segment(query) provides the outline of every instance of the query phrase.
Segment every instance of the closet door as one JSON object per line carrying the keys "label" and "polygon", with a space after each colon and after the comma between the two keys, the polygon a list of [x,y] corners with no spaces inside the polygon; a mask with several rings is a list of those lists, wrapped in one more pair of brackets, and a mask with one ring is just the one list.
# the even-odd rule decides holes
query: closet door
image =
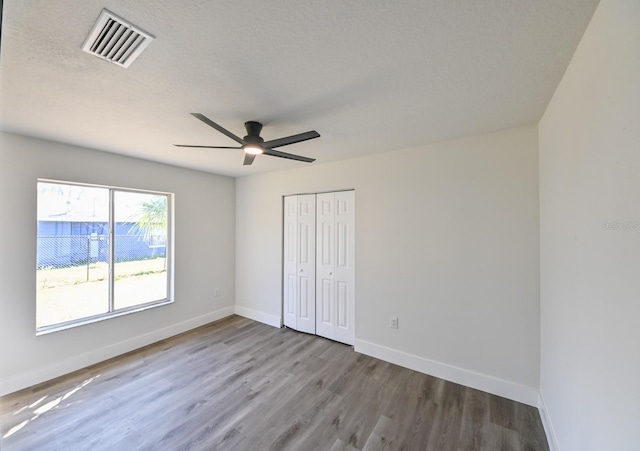
{"label": "closet door", "polygon": [[317,278],[316,283],[316,333],[321,336],[334,339],[334,330],[336,325],[335,302],[335,282],[334,273],[336,249],[335,244],[335,193],[325,193],[317,195],[317,228],[316,269]]}
{"label": "closet door", "polygon": [[316,333],[315,296],[315,208],[315,195],[285,196],[284,203],[284,269],[283,273],[284,315],[284,322],[286,326],[307,333]]}
{"label": "closet door", "polygon": [[284,222],[283,239],[284,243],[283,256],[284,261],[283,272],[283,291],[284,325],[293,329],[297,329],[297,243],[297,196],[284,197]]}
{"label": "closet door", "polygon": [[316,334],[316,310],[315,306],[316,284],[315,264],[316,260],[315,252],[316,210],[316,195],[297,195],[298,224],[297,249],[297,295],[298,299],[297,306],[296,329],[303,332]]}
{"label": "closet door", "polygon": [[355,271],[354,264],[355,250],[354,233],[355,229],[354,218],[354,204],[355,198],[353,190],[341,192],[318,194],[317,199],[317,281],[316,302],[317,334],[343,343],[354,344],[355,332],[355,290],[354,281]]}

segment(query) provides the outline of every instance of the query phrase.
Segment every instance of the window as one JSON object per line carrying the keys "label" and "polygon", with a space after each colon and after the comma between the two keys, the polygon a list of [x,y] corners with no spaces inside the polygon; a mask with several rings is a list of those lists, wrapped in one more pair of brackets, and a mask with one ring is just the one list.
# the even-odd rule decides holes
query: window
{"label": "window", "polygon": [[36,299],[36,329],[38,334],[121,315],[154,306],[170,303],[171,262],[170,253],[170,194],[48,181],[38,181]]}

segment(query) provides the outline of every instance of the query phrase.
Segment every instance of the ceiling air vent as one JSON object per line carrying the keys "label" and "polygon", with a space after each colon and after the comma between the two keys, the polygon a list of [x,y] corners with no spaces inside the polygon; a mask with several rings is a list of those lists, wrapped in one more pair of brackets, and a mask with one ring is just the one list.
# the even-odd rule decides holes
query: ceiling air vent
{"label": "ceiling air vent", "polygon": [[123,67],[128,67],[152,41],[155,37],[108,11],[104,8],[82,47],[84,51]]}

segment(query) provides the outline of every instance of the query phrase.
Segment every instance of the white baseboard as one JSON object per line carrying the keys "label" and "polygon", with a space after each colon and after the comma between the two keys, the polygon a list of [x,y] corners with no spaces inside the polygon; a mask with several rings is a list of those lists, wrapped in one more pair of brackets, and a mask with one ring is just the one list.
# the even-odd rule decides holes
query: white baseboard
{"label": "white baseboard", "polygon": [[235,314],[269,325],[278,328],[282,327],[282,319],[278,316],[269,314],[238,305],[235,305]]}
{"label": "white baseboard", "polygon": [[550,451],[559,451],[559,449],[556,438],[555,432],[553,428],[551,420],[549,416],[545,401],[541,393],[539,393],[539,397],[538,408],[546,436]]}
{"label": "white baseboard", "polygon": [[207,314],[178,323],[135,337],[86,353],[74,356],[57,363],[6,378],[0,380],[0,397],[55,378],[103,361],[179,334],[203,325],[229,316],[234,313],[234,306],[229,306]]}
{"label": "white baseboard", "polygon": [[420,372],[466,386],[532,406],[538,407],[539,393],[535,388],[526,386],[509,381],[478,373],[414,355],[362,340],[356,339],[354,350],[358,352],[374,357]]}

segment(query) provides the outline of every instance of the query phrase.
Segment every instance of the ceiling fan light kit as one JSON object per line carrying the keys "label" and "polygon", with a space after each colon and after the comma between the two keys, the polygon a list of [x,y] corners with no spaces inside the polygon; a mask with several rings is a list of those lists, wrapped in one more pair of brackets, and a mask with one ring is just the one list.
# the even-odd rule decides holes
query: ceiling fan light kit
{"label": "ceiling fan light kit", "polygon": [[260,146],[248,144],[243,147],[243,149],[246,153],[250,154],[257,155],[264,153],[263,149]]}
{"label": "ceiling fan light kit", "polygon": [[294,135],[265,142],[260,135],[262,128],[262,124],[254,121],[249,121],[245,122],[245,127],[247,134],[243,139],[239,137],[200,113],[190,113],[195,117],[241,145],[237,147],[218,146],[186,145],[176,144],[177,147],[209,148],[228,149],[242,149],[245,153],[244,165],[251,165],[256,156],[261,154],[310,163],[316,160],[314,159],[302,156],[286,153],[274,149],[277,147],[281,147],[320,137],[319,133],[314,130]]}

